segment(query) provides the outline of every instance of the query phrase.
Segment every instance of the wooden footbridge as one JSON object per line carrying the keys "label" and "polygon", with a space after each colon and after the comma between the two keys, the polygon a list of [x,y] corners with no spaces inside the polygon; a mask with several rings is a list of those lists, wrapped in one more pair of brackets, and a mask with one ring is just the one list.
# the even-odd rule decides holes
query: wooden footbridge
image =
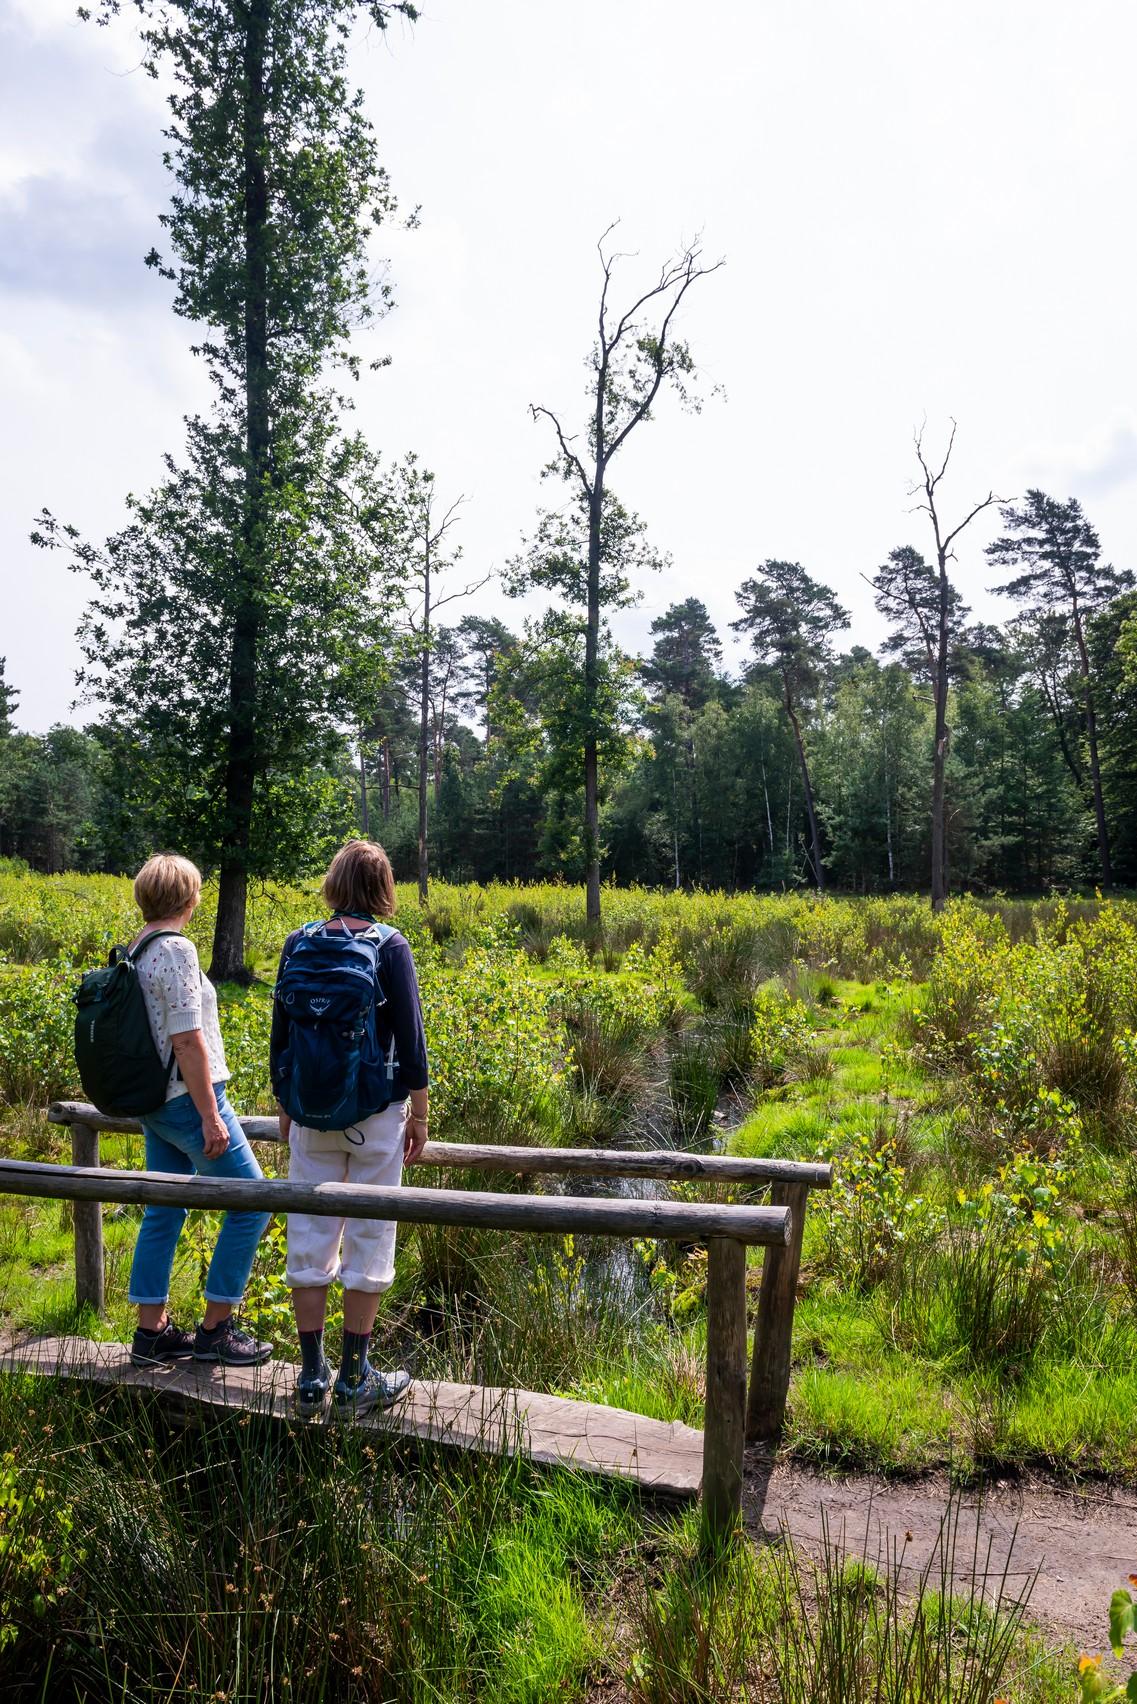
{"label": "wooden footbridge", "polygon": [[[100,1131],[140,1132],[137,1121],[107,1118],[83,1103],[54,1103],[47,1117],[71,1128],[72,1166],[0,1159],[0,1193],[74,1201],[77,1300],[104,1311],[103,1202],[321,1214],[518,1231],[705,1242],[708,1248],[706,1398],[703,1430],[648,1419],[619,1409],[519,1390],[417,1380],[395,1409],[361,1418],[356,1424],[462,1448],[524,1454],[534,1460],[629,1478],[657,1492],[703,1497],[705,1530],[715,1539],[732,1530],[740,1508],[745,1442],[775,1440],[782,1429],[789,1381],[791,1336],[805,1213],[810,1190],[830,1185],[829,1166],[668,1151],[545,1149],[428,1143],[418,1164],[448,1170],[674,1181],[737,1181],[771,1189],[769,1206],[407,1187],[387,1189],[339,1184],[305,1185],[277,1179],[239,1180],[115,1170],[100,1165]],[[76,1338],[30,1338],[0,1349],[0,1367],[154,1389],[178,1400],[287,1417],[296,1368],[275,1361],[256,1369],[224,1369],[190,1362],[159,1369],[135,1369],[125,1348]],[[748,1246],[762,1246],[765,1256],[748,1382],[746,1256]],[[241,1125],[252,1141],[280,1141],[276,1119],[245,1118]]]}

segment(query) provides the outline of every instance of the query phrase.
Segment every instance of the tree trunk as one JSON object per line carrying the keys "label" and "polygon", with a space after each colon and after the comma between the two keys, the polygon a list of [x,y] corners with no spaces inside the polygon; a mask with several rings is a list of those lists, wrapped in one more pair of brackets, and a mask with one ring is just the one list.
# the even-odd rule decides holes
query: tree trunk
{"label": "tree trunk", "polygon": [[380,754],[380,779],[382,814],[385,823],[389,818],[391,805],[391,770],[389,740],[385,735],[381,741]]}
{"label": "tree trunk", "polygon": [[763,755],[760,759],[762,774],[768,836],[771,862],[775,856],[775,839],[767,780],[765,760]]}
{"label": "tree trunk", "polygon": [[435,806],[440,803],[442,773],[445,749],[445,736],[447,705],[449,693],[449,668],[442,687],[440,712],[434,728],[433,751],[433,789]]}
{"label": "tree trunk", "polygon": [[429,682],[431,634],[430,625],[431,570],[430,555],[430,532],[428,515],[424,533],[424,593],[420,690],[419,762],[418,789],[418,893],[420,902],[425,903],[428,896],[428,756]]}
{"label": "tree trunk", "polygon": [[674,887],[677,892],[681,887],[681,879],[679,841],[677,771],[673,763],[673,847]]}
{"label": "tree trunk", "polygon": [[361,827],[363,838],[369,838],[369,811],[365,748],[361,738],[359,745]]}
{"label": "tree trunk", "polygon": [[210,974],[212,980],[247,980],[244,962],[244,930],[257,754],[256,727],[257,659],[260,623],[258,590],[263,576],[271,440],[269,399],[267,230],[268,214],[265,66],[270,0],[250,0],[245,28],[243,60],[246,87],[243,124],[246,450],[245,509],[238,573],[240,595],[234,622],[230,668],[228,748],[224,781],[225,825],[220,861],[219,895]]}
{"label": "tree trunk", "polygon": [[1046,678],[1044,671],[1038,670],[1038,683],[1049,709],[1064,760],[1079,792],[1085,794],[1085,778],[1080,764],[1077,760],[1067,737],[1065,724],[1057,697]]}
{"label": "tree trunk", "polygon": [[584,842],[586,873],[586,923],[590,929],[598,929],[601,921],[598,808],[598,744],[596,732],[596,710],[598,694],[598,666],[600,603],[601,514],[603,498],[603,476],[599,463],[590,503],[584,686],[585,701],[584,776]]}
{"label": "tree trunk", "polygon": [[931,902],[933,910],[940,911],[946,903],[947,887],[945,801],[946,797],[946,763],[950,731],[947,724],[948,676],[948,585],[945,560],[941,552],[939,563],[939,581],[940,591],[936,665],[933,682],[935,723],[934,728],[932,808]]}
{"label": "tree trunk", "polygon": [[1074,626],[1080,661],[1090,772],[1103,888],[1112,887],[1112,873],[1107,821],[1105,813],[1098,747],[1096,720],[1089,655],[1085,640],[1080,607],[1075,596],[1073,604]]}
{"label": "tree trunk", "polygon": [[807,817],[811,840],[813,862],[816,886],[819,892],[824,892],[825,885],[819,832],[811,784],[800,725],[787,687],[784,698],[785,706],[792,728],[801,772]]}

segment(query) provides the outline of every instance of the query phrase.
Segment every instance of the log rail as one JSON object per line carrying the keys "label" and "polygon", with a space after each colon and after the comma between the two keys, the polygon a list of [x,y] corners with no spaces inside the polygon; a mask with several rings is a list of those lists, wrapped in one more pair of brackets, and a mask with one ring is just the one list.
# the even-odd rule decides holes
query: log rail
{"label": "log rail", "polygon": [[[524,1231],[704,1241],[708,1244],[708,1355],[702,1479],[704,1533],[716,1545],[734,1530],[740,1510],[745,1442],[773,1442],[782,1430],[789,1382],[792,1327],[808,1191],[830,1186],[830,1168],[826,1165],[658,1150],[539,1149],[428,1142],[419,1163],[427,1167],[533,1175],[652,1178],[662,1181],[735,1181],[772,1189],[770,1206],[593,1197],[522,1195],[463,1189],[401,1187],[393,1190],[343,1184],[304,1185],[280,1179],[238,1180],[114,1170],[100,1165],[100,1132],[141,1133],[140,1122],[106,1117],[82,1102],[55,1102],[48,1120],[71,1128],[72,1166],[0,1160],[0,1193],[74,1200],[77,1300],[102,1313],[105,1298],[101,1203],[107,1201],[319,1214]],[[765,1248],[751,1371],[747,1381],[746,1246]],[[250,1140],[281,1141],[274,1118],[245,1118],[240,1121]]]}

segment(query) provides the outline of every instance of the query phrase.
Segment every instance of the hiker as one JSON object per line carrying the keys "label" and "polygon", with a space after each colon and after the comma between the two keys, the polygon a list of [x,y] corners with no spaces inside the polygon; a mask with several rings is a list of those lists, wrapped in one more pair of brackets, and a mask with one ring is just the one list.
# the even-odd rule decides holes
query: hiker
{"label": "hiker", "polygon": [[[168,1072],[164,1105],[143,1115],[146,1170],[159,1173],[254,1179],[263,1174],[224,1091],[228,1073],[219,1025],[216,991],[200,970],[196,947],[183,933],[200,900],[201,874],[191,861],[174,853],[151,856],[135,877],[133,891],[145,924],[130,947],[156,1048]],[[261,1211],[230,1211],[224,1217],[204,1284],[205,1316],[192,1334],[175,1326],[167,1307],[173,1259],[188,1209],[150,1204],[145,1207],[130,1271],[129,1300],[139,1308],[131,1355],[134,1365],[151,1366],[188,1358],[230,1366],[256,1365],[271,1356],[271,1344],[258,1341],[235,1325],[231,1314],[243,1299],[257,1246],[270,1218]]]}
{"label": "hiker", "polygon": [[[395,912],[394,878],[386,852],[372,841],[352,840],[336,854],[323,882],[323,896],[332,916],[290,933],[283,949],[275,993],[270,1049],[271,1078],[278,1100],[281,1136],[290,1144],[289,1180],[315,1185],[330,1182],[397,1187],[404,1167],[417,1161],[428,1137],[428,1063],[417,979],[411,949],[403,935],[383,921]],[[396,1223],[295,1214],[288,1215],[286,1282],[292,1290],[301,1354],[295,1406],[307,1418],[321,1411],[333,1377],[324,1353],[323,1336],[329,1286],[338,1278],[344,1289],[343,1353],[332,1396],[336,1412],[347,1417],[397,1402],[411,1384],[407,1371],[382,1372],[369,1364],[368,1348],[380,1296],[393,1282]]]}

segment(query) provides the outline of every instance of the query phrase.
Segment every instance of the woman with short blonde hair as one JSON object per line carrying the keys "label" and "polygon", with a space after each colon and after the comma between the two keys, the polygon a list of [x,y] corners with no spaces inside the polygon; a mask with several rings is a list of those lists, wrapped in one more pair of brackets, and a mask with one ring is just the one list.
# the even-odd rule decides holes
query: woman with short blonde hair
{"label": "woman with short blonde hair", "polygon": [[[158,1057],[169,1061],[165,1105],[143,1117],[146,1169],[152,1172],[256,1179],[263,1175],[224,1091],[228,1076],[214,987],[201,973],[195,947],[183,933],[201,898],[201,873],[189,859],[174,853],[158,853],[147,860],[134,879],[133,892],[145,923],[131,947]],[[132,1261],[129,1298],[138,1308],[139,1321],[131,1349],[135,1365],[151,1366],[187,1358],[245,1366],[268,1359],[272,1345],[257,1342],[233,1324],[232,1311],[243,1299],[255,1252],[270,1216],[252,1210],[226,1213],[206,1277],[204,1318],[194,1334],[177,1328],[168,1314],[168,1297],[174,1254],[188,1210],[150,1204],[145,1209]]]}

